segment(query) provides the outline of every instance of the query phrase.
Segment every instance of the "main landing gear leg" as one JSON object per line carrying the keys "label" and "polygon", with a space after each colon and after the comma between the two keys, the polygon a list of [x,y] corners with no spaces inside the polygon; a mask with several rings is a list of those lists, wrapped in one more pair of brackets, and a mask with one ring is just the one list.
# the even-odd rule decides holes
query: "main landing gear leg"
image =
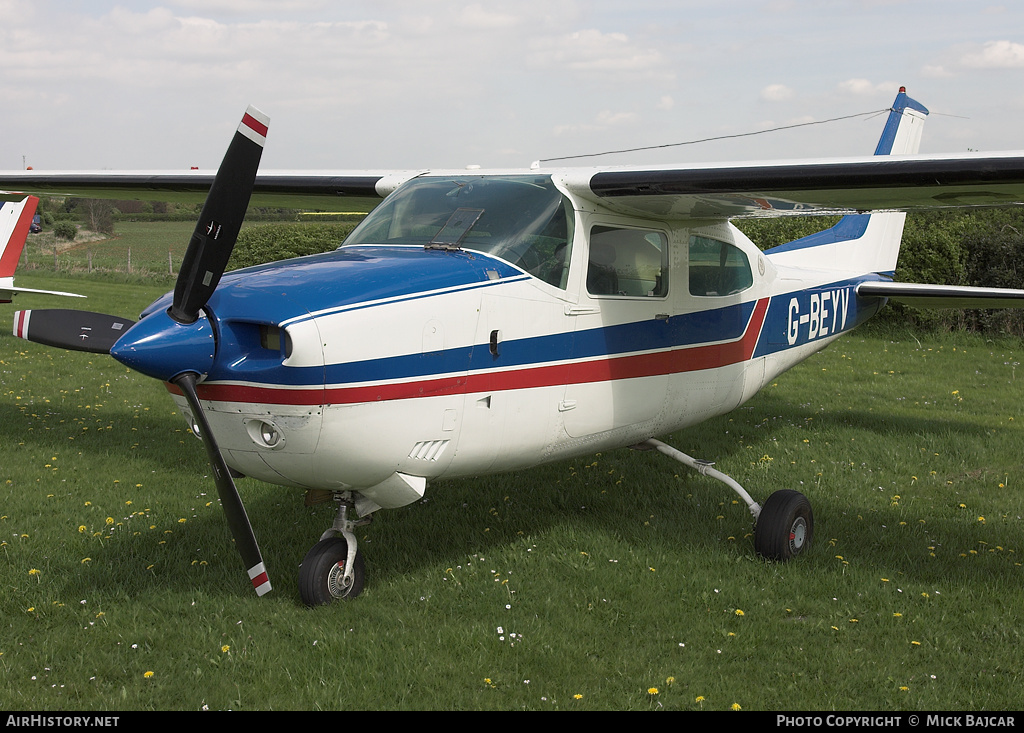
{"label": "main landing gear leg", "polygon": [[353,530],[360,522],[349,518],[350,509],[354,515],[354,503],[349,492],[339,492],[334,496],[339,505],[332,527],[322,535],[321,539],[306,555],[300,567],[299,580],[300,594],[304,603],[311,606],[326,604],[338,599],[348,599],[356,597],[362,590],[365,582],[365,565]]}
{"label": "main landing gear leg", "polygon": [[723,482],[735,491],[746,503],[755,520],[754,544],[757,553],[769,560],[786,561],[806,551],[809,547],[813,533],[813,514],[809,502],[803,494],[792,490],[781,490],[771,494],[762,506],[757,504],[746,491],[736,481],[712,467],[712,463],[693,458],[658,440],[650,439],[636,447],[656,450],[705,475]]}

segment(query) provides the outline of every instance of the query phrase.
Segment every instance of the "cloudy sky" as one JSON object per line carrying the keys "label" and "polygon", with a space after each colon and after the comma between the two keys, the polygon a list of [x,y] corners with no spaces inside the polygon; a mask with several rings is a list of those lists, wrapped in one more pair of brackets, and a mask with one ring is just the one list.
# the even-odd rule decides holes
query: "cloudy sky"
{"label": "cloudy sky", "polygon": [[[164,0],[0,0],[0,169],[122,169],[216,167],[244,108],[253,103],[272,118],[264,169],[337,169],[449,167],[525,167],[535,160],[639,147],[675,145],[652,152],[608,155],[576,162],[601,165],[867,154],[872,151],[884,118],[869,114],[887,108],[901,85],[932,111],[922,152],[1024,149],[1024,4],[1015,0],[483,0]],[[842,117],[849,119],[754,136],[748,133]],[[728,135],[726,140],[690,145],[673,144]]]}

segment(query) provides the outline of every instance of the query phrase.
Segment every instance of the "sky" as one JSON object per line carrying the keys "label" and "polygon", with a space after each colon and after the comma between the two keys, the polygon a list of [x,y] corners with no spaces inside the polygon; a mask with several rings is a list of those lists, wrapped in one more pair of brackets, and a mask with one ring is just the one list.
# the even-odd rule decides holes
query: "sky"
{"label": "sky", "polygon": [[136,0],[0,0],[0,169],[72,170],[216,168],[246,106],[252,104],[271,117],[263,170],[369,170],[439,168],[527,168],[533,161],[658,146],[653,150],[571,159],[558,165],[623,165],[870,155],[899,86],[931,110],[921,152],[1024,150],[1024,3],[1014,0],[509,0],[288,0]]}

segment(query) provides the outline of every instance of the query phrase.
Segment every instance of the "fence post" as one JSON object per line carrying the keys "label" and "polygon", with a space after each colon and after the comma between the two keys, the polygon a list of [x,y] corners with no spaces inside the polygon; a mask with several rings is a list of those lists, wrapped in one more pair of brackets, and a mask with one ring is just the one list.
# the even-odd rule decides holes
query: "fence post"
{"label": "fence post", "polygon": [[131,254],[131,248],[129,245],[127,253],[127,271],[130,275],[132,271]]}

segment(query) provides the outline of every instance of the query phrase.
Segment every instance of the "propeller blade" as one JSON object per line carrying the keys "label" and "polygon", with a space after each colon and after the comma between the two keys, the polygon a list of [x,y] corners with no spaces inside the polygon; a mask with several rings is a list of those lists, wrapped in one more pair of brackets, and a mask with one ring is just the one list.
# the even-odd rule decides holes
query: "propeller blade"
{"label": "propeller blade", "polygon": [[63,309],[17,310],[14,315],[13,335],[37,343],[71,350],[95,353],[108,353],[114,344],[135,322],[118,316],[86,311]]}
{"label": "propeller blade", "polygon": [[247,210],[268,129],[269,117],[250,105],[235,133],[213,182],[180,269],[170,313],[171,317],[182,323],[192,323],[215,289],[225,270]]}
{"label": "propeller blade", "polygon": [[191,409],[193,417],[199,428],[200,435],[208,454],[219,496],[223,507],[237,548],[247,569],[249,577],[258,595],[262,596],[272,589],[253,530],[242,502],[223,457],[211,431],[198,398],[196,387],[197,375],[190,371],[173,378],[172,383],[181,389]]}

